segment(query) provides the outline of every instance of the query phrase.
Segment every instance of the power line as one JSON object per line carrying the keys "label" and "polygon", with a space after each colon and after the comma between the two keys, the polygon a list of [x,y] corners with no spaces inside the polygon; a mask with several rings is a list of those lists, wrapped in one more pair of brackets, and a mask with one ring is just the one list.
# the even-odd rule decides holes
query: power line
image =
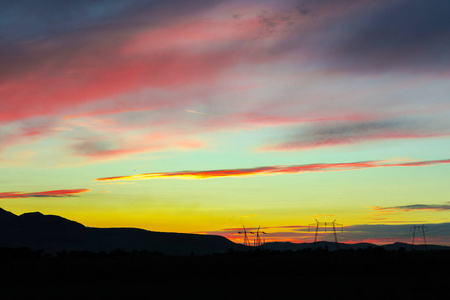
{"label": "power line", "polygon": [[[243,234],[244,236],[244,245],[247,246],[251,246],[258,247],[262,246],[265,242],[265,238],[264,241],[261,237],[262,234],[268,234],[265,232],[260,230],[261,226],[259,226],[255,232],[251,231],[249,231],[243,225],[243,231],[239,231],[238,234]],[[248,234],[252,234],[256,236],[255,237],[252,244],[249,238]]]}
{"label": "power line", "polygon": [[418,231],[422,231],[424,244],[425,244],[425,248],[427,246],[426,242],[425,231],[428,230],[426,226],[424,225],[413,225],[412,227],[411,225],[410,231],[411,229],[413,230],[412,243],[411,243],[413,248],[414,246],[416,230]]}
{"label": "power line", "polygon": [[243,234],[244,236],[244,245],[247,246],[251,246],[251,244],[248,238],[247,231],[245,227],[246,226],[243,226],[243,230],[242,232],[240,231],[239,230],[238,234]]}
{"label": "power line", "polygon": [[256,237],[254,241],[254,246],[257,247],[261,246],[265,243],[265,239],[264,241],[264,242],[263,242],[261,238],[260,233],[262,234],[266,234],[266,232],[262,231],[260,231],[260,226],[259,226],[256,232]]}
{"label": "power line", "polygon": [[323,227],[325,232],[326,232],[327,228],[327,226],[331,226],[334,235],[336,247],[336,249],[338,248],[338,244],[336,230],[336,226],[341,226],[341,232],[343,232],[343,225],[341,224],[336,223],[336,219],[332,222],[320,222],[316,219],[315,218],[316,224],[309,224],[308,227],[308,232],[310,231],[310,227],[315,225],[316,228],[315,233],[314,245],[316,245],[318,236],[319,228],[321,226]]}

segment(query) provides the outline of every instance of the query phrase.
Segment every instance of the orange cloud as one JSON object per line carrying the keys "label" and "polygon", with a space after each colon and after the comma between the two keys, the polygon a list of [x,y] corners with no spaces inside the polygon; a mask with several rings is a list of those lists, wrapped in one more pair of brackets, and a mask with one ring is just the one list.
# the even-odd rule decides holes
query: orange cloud
{"label": "orange cloud", "polygon": [[371,161],[361,162],[339,163],[327,163],[302,165],[280,166],[270,166],[253,168],[239,169],[208,170],[204,171],[188,171],[172,172],[150,173],[122,176],[98,178],[96,181],[130,180],[145,180],[163,178],[188,179],[203,179],[223,177],[241,177],[261,175],[294,174],[298,173],[313,172],[343,171],[369,168],[382,167],[417,166],[427,166],[439,164],[445,164],[450,163],[450,159],[445,160],[424,161],[412,162],[386,163],[386,161]]}
{"label": "orange cloud", "polygon": [[66,190],[57,190],[38,192],[25,193],[19,192],[6,192],[0,193],[0,199],[9,199],[22,198],[43,197],[69,197],[74,196],[78,194],[90,191],[90,189],[70,189]]}

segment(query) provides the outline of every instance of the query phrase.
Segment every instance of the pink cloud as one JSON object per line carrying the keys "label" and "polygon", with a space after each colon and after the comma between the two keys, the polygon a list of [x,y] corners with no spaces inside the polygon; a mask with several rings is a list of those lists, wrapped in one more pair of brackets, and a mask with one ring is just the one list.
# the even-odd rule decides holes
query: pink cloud
{"label": "pink cloud", "polygon": [[117,114],[133,112],[140,112],[152,110],[151,108],[125,108],[121,109],[106,109],[91,111],[84,113],[75,114],[69,115],[64,116],[64,119],[85,118],[88,117],[104,115]]}
{"label": "pink cloud", "polygon": [[81,193],[89,192],[91,190],[89,189],[70,189],[68,190],[57,190],[38,192],[25,193],[19,192],[4,192],[0,193],[0,199],[9,199],[22,198],[43,197],[67,197],[74,196]]}
{"label": "pink cloud", "polygon": [[286,111],[278,114],[270,113],[275,107],[279,107],[278,103],[272,103],[270,106],[262,108],[260,107],[255,111],[240,113],[234,113],[223,115],[211,115],[205,120],[204,125],[208,130],[220,130],[237,128],[254,129],[262,127],[269,127],[282,126],[297,125],[311,123],[319,123],[331,121],[361,121],[369,119],[368,115],[352,113],[336,113],[332,114],[326,113],[315,113],[302,116],[293,116],[288,112],[293,109],[293,103],[283,105],[285,110]]}
{"label": "pink cloud", "polygon": [[[70,130],[79,128],[74,119],[101,117],[116,114],[168,109],[183,110],[192,103],[203,104],[211,102],[208,96],[192,93],[193,89],[201,90],[222,83],[224,72],[244,62],[249,65],[266,61],[269,57],[250,55],[248,50],[257,46],[248,40],[263,26],[254,15],[239,20],[240,27],[230,15],[218,10],[204,18],[185,16],[167,20],[158,17],[156,24],[143,22],[121,28],[113,26],[97,27],[23,44],[12,61],[5,63],[1,71],[0,97],[2,104],[0,123],[6,124],[41,117],[51,117],[55,119],[53,126],[26,132],[12,132],[1,136],[3,146],[11,146],[24,142],[32,142],[48,137],[58,127]],[[70,134],[60,136],[76,154],[83,156],[114,157],[159,149],[196,149],[206,146],[204,142],[192,135],[183,137],[174,134],[170,141],[165,141],[160,145],[139,142],[124,136],[119,147],[116,136],[123,135],[130,125],[119,121],[109,126],[84,127],[92,133],[81,137]],[[171,117],[168,112],[161,112],[162,122],[179,125],[180,118]],[[156,97],[147,91],[166,91],[173,94],[166,97]],[[105,138],[112,130],[117,135],[109,141]],[[139,140],[145,140],[146,133],[142,133]],[[141,130],[145,125],[138,125],[135,129]],[[174,90],[179,94],[174,97]]]}
{"label": "pink cloud", "polygon": [[50,135],[54,133],[58,130],[55,126],[55,120],[48,120],[36,119],[31,121],[11,124],[10,126],[3,126],[2,131],[0,134],[0,152],[6,148],[17,145],[21,145],[36,142],[42,139],[44,135]]}
{"label": "pink cloud", "polygon": [[223,69],[232,64],[234,53],[193,54],[175,53],[171,55],[157,56],[146,58],[139,58],[123,59],[111,57],[110,62],[93,69],[82,65],[90,65],[81,57],[72,62],[74,66],[61,66],[61,69],[81,68],[77,76],[65,75],[52,76],[51,74],[40,74],[36,72],[34,76],[1,85],[0,96],[4,99],[9,99],[10,104],[4,105],[0,116],[0,121],[9,121],[42,115],[50,115],[55,114],[74,106],[111,97],[135,90],[154,87],[161,88],[173,87],[178,89],[192,83],[202,84],[216,80]]}
{"label": "pink cloud", "polygon": [[[260,233],[260,238],[265,242],[291,242],[295,243],[310,242],[314,240],[314,233],[309,234],[305,233],[301,233],[290,231],[271,231],[264,234]],[[233,229],[232,228],[228,229],[215,231],[199,232],[197,233],[220,235],[225,237],[236,243],[243,243],[244,235],[237,232],[243,232],[242,228],[237,228]],[[247,236],[252,243],[256,236],[256,228],[248,228]],[[296,226],[277,226],[273,227],[268,228],[283,228],[298,227]]]}
{"label": "pink cloud", "polygon": [[[256,29],[262,26],[253,18],[248,19],[245,29],[237,27],[233,18],[221,16],[221,12],[216,11],[207,18],[193,18],[185,17],[155,24],[142,22],[137,27],[111,28],[96,28],[36,42],[23,46],[16,59],[3,68],[3,79],[0,89],[0,99],[6,99],[0,114],[0,122],[10,121],[32,117],[59,114],[77,106],[145,89],[172,89],[181,90],[191,85],[210,85],[218,81],[224,72],[244,60],[248,63],[254,63],[266,59],[248,54],[248,40]],[[166,107],[174,103],[167,102]]]}
{"label": "pink cloud", "polygon": [[[233,1],[211,6],[170,17],[164,13],[156,18],[140,18],[138,22],[121,26],[92,26],[87,29],[22,44],[10,63],[6,59],[1,71],[0,98],[2,102],[0,123],[5,124],[43,116],[57,119],[54,127],[66,126],[77,131],[86,117],[103,122],[102,126],[92,125],[81,134],[66,134],[56,137],[64,140],[71,154],[92,158],[115,158],[136,153],[159,151],[166,149],[198,149],[207,146],[196,134],[239,129],[257,129],[261,127],[303,125],[307,123],[358,122],[375,120],[383,114],[373,111],[367,112],[364,102],[360,107],[352,108],[338,106],[346,95],[316,91],[326,72],[289,73],[293,65],[313,55],[308,47],[297,47],[296,38],[305,38],[305,45],[312,45],[311,40],[330,22],[336,22],[335,15],[340,18],[369,1],[345,1],[345,4],[329,3],[324,4],[304,3],[300,4],[294,1],[255,4]],[[339,137],[315,131],[307,135],[272,143],[260,148],[264,151],[285,151],[351,144],[375,140],[439,137],[447,134],[442,132],[405,130],[386,132],[366,132]],[[274,87],[279,88],[279,95],[286,94],[282,87],[277,87],[280,73],[283,78],[291,76],[290,83],[302,81],[311,74],[315,80],[305,81],[305,86],[314,81],[316,86],[305,93],[295,88],[296,96],[275,96],[269,100],[260,95]],[[55,128],[49,127],[41,130],[11,133],[0,138],[7,146],[40,139],[51,135]],[[155,142],[143,142],[149,133],[141,131],[150,125],[158,124],[157,131],[171,132],[173,138],[161,140],[160,146]],[[179,111],[196,112],[197,107],[206,107],[203,120],[179,115]],[[135,118],[129,117],[128,113],[144,113],[154,110],[159,116]],[[253,93],[241,95],[242,86],[252,86]],[[255,79],[261,75],[266,79],[259,81]],[[287,91],[294,91],[290,84]]]}
{"label": "pink cloud", "polygon": [[90,162],[95,161],[100,161],[109,160],[141,153],[162,152],[172,150],[184,151],[204,148],[209,145],[201,139],[181,134],[173,133],[158,133],[152,134],[142,133],[130,134],[126,136],[111,137],[105,133],[97,136],[84,136],[70,139],[72,142],[66,146],[66,150]]}

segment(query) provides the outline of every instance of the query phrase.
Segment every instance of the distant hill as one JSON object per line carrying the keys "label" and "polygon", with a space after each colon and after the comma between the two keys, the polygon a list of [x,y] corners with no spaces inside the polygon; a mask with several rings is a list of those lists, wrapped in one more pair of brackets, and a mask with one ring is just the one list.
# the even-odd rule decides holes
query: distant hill
{"label": "distant hill", "polygon": [[26,213],[19,216],[0,208],[0,247],[27,247],[31,249],[42,249],[53,253],[64,250],[112,251],[119,248],[124,251],[141,250],[154,251],[169,255],[178,255],[223,253],[231,249],[239,251],[247,249],[244,245],[236,244],[221,236],[193,234],[156,232],[133,228],[91,228],[70,220],[54,215],[44,215],[38,212]]}
{"label": "distant hill", "polygon": [[278,251],[293,251],[309,249],[325,249],[330,251],[341,250],[348,250],[367,249],[380,247],[386,250],[393,250],[397,251],[402,249],[407,250],[450,250],[450,247],[437,245],[414,245],[414,246],[410,244],[397,242],[398,243],[383,245],[379,245],[368,243],[353,243],[355,244],[339,243],[336,247],[336,243],[324,241],[320,241],[316,243],[300,243],[282,242],[278,242],[268,243],[264,244],[264,249]]}
{"label": "distant hill", "polygon": [[317,248],[326,249],[332,251],[339,249],[341,250],[356,249],[367,249],[371,247],[378,247],[377,245],[368,243],[356,243],[354,244],[338,243],[338,247],[336,249],[336,244],[333,242],[320,241],[315,244],[313,243],[300,243],[282,242],[278,242],[268,243],[264,244],[264,249],[282,251],[293,251],[309,249],[319,249]]}
{"label": "distant hill", "polygon": [[[189,255],[193,253],[199,255],[218,253],[225,253],[231,249],[235,251],[246,251],[253,248],[234,243],[222,236],[178,233],[157,232],[134,228],[96,228],[86,227],[79,223],[54,215],[45,215],[39,212],[25,213],[19,216],[0,208],[0,247],[27,247],[33,250],[43,249],[48,252],[53,253],[63,250],[93,251],[97,252],[102,251],[108,252],[118,249],[125,251],[142,250],[160,252],[167,255]],[[364,249],[380,247],[379,245],[364,243],[351,244],[339,243],[337,249],[335,243],[322,241],[315,243],[270,242],[263,245],[263,249],[278,251],[294,251],[308,249],[325,249],[332,251],[339,249]],[[411,250],[412,246],[403,242],[380,246],[387,250]],[[450,250],[450,247],[431,245],[415,245],[414,250]]]}

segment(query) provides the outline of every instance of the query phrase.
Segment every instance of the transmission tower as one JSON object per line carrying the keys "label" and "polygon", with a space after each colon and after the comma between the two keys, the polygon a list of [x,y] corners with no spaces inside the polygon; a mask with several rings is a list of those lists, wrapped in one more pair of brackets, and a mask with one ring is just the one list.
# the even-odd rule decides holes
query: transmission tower
{"label": "transmission tower", "polygon": [[309,224],[308,227],[308,232],[310,232],[310,227],[315,225],[315,233],[314,246],[316,245],[318,237],[319,229],[321,226],[324,230],[325,233],[327,231],[327,227],[331,227],[329,228],[332,229],[334,236],[336,247],[337,250],[338,248],[338,242],[337,238],[336,227],[339,226],[341,227],[341,232],[343,232],[343,225],[341,224],[336,223],[336,219],[332,222],[320,222],[316,219],[315,218],[316,223],[314,224]]}
{"label": "transmission tower", "polygon": [[423,239],[425,247],[427,247],[425,233],[428,229],[425,225],[413,225],[412,227],[411,225],[410,231],[413,230],[412,243],[411,243],[413,248],[414,246],[416,231],[420,232],[421,231],[423,235]]}
{"label": "transmission tower", "polygon": [[244,225],[243,227],[243,231],[239,231],[238,234],[243,234],[244,236],[244,245],[247,246],[251,246],[251,244],[248,238],[247,232],[248,233]]}
{"label": "transmission tower", "polygon": [[261,231],[260,230],[260,226],[259,226],[255,234],[256,234],[256,237],[254,241],[254,246],[257,247],[262,246],[264,242],[261,239],[260,233],[261,234],[266,234],[265,232]]}

